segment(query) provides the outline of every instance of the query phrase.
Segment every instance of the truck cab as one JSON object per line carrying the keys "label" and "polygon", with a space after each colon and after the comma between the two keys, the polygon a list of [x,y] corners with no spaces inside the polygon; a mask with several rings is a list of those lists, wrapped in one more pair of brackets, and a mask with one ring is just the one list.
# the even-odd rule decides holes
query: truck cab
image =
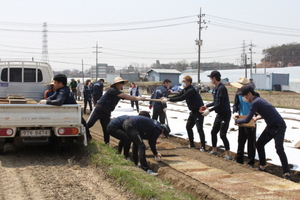
{"label": "truck cab", "polygon": [[43,94],[45,90],[49,89],[48,83],[50,83],[53,76],[52,67],[47,63],[31,61],[0,61],[0,97],[5,97],[8,95],[22,95],[28,99],[33,99],[36,101],[43,99]]}

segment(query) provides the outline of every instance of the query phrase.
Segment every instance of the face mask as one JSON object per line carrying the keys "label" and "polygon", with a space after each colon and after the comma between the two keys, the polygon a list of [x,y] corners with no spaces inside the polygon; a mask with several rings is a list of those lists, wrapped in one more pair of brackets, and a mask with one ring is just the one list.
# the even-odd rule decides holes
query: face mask
{"label": "face mask", "polygon": [[249,98],[248,100],[244,95],[242,98],[242,100],[245,102],[249,102]]}
{"label": "face mask", "polygon": [[186,86],[186,83],[183,82],[182,85],[185,89]]}

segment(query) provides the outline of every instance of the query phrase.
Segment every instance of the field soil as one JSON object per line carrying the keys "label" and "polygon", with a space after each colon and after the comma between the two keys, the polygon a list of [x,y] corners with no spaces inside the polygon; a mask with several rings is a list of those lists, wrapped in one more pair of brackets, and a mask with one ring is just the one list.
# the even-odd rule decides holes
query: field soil
{"label": "field soil", "polygon": [[48,146],[40,147],[24,147],[16,148],[6,144],[4,154],[0,156],[0,195],[2,200],[53,200],[64,199],[68,200],[72,199],[89,200],[93,199],[106,200],[110,199],[115,200],[137,199],[136,197],[128,193],[112,180],[107,178],[105,173],[102,170],[89,165],[86,154],[74,150],[68,153],[56,153],[53,148]]}
{"label": "field soil", "polygon": [[[188,148],[188,144],[189,144],[187,140],[175,137],[169,137],[168,139],[160,137],[158,141],[162,143],[157,145],[158,152],[164,156],[162,157],[177,156],[184,156],[201,162],[206,165],[220,169],[227,172],[231,174],[253,172],[259,166],[257,161],[254,169],[247,166],[247,158],[245,158],[245,164],[243,165],[239,164],[234,161],[228,161],[224,159],[225,154],[223,150],[218,149],[219,156],[213,156],[208,153],[211,150],[211,147],[207,145],[206,148],[207,152],[199,152],[200,144],[196,142],[196,148]],[[221,194],[217,191],[203,184],[187,175],[177,171],[169,167],[163,163],[155,161],[152,153],[149,147],[146,152],[147,158],[150,168],[155,171],[159,172],[158,178],[170,181],[172,185],[183,192],[186,192],[191,194],[198,199],[228,199],[228,197]],[[266,172],[277,176],[282,177],[283,173],[281,167],[268,163],[266,166]],[[103,141],[103,135],[100,127],[100,123],[96,123],[91,129],[91,133],[94,139],[99,141]],[[294,182],[299,183],[300,181],[300,173],[296,171],[292,171],[292,177]],[[111,137],[111,141],[110,143],[111,147],[115,147],[118,143],[116,139]],[[232,152],[233,157],[235,158],[236,154]]]}
{"label": "field soil", "polygon": [[[89,163],[88,155],[83,151],[74,150],[67,153],[58,153],[54,151],[52,147],[14,147],[6,144],[4,154],[0,156],[0,193],[1,199],[8,200],[30,199],[34,200],[51,199],[108,199],[113,200],[138,199],[119,185],[113,180],[109,179],[101,169],[95,167]],[[188,144],[186,140],[174,137],[168,139],[158,138],[164,145],[158,145],[158,150],[164,157],[171,156],[185,156],[199,161],[207,165],[224,170],[232,174],[237,173],[245,173],[255,170],[244,165],[238,164],[233,161],[231,163],[223,159],[224,153],[219,149],[219,156],[212,156],[207,152],[199,152],[199,144],[196,144],[196,149],[187,148]],[[146,154],[151,168],[155,171],[160,172],[158,178],[168,180],[172,183],[172,185],[180,190],[191,194],[198,199],[229,199],[217,191],[182,173],[180,173],[161,162],[159,163],[154,160],[152,153],[148,148]],[[103,139],[102,129],[98,121],[91,129],[91,133],[93,138],[101,142]],[[282,177],[282,168],[268,163],[266,171],[277,176]],[[293,181],[300,183],[300,176],[298,172],[292,172]],[[115,138],[111,138],[110,146],[115,147],[118,142]],[[89,115],[83,115],[87,119]],[[208,145],[205,149],[210,150]]]}

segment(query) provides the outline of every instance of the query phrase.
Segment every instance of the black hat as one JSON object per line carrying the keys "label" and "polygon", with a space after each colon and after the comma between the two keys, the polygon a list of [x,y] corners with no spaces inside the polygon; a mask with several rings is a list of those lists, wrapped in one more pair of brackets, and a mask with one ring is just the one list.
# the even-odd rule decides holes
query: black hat
{"label": "black hat", "polygon": [[211,78],[216,77],[216,78],[219,77],[220,79],[221,75],[219,71],[212,71],[210,75],[206,75]]}
{"label": "black hat", "polygon": [[161,124],[161,127],[164,129],[163,134],[164,134],[166,138],[168,138],[170,131],[171,133],[170,127],[166,124]]}
{"label": "black hat", "polygon": [[250,91],[251,93],[254,92],[254,88],[250,85],[244,85],[244,87],[243,85],[238,93],[237,91],[237,95],[247,95]]}

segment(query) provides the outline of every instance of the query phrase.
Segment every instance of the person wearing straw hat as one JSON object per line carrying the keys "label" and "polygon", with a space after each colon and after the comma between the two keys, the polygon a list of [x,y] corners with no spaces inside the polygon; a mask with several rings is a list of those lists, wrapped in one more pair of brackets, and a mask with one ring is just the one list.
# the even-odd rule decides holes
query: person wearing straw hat
{"label": "person wearing straw hat", "polygon": [[[90,128],[95,124],[97,120],[100,120],[101,125],[104,136],[104,140],[105,144],[109,144],[110,138],[109,134],[107,132],[107,125],[109,124],[110,120],[111,112],[114,110],[120,99],[124,99],[134,101],[139,101],[144,99],[144,97],[138,97],[129,95],[122,92],[120,91],[122,90],[124,85],[128,83],[128,81],[124,80],[120,77],[115,77],[114,82],[101,98],[97,101],[93,110],[89,117],[87,122],[87,126]],[[93,139],[91,137],[87,139],[89,140]]]}
{"label": "person wearing straw hat", "polygon": [[[248,165],[248,166],[253,167],[255,162],[256,142],[256,128],[240,127],[238,129],[238,147],[236,157],[236,162],[242,164],[244,164],[244,151],[246,140],[247,142]],[[250,112],[251,103],[247,102],[244,102],[241,95],[236,94],[235,97],[233,107],[233,113],[234,117],[238,115],[246,115]],[[237,92],[239,92],[241,87],[245,85],[248,85],[249,83],[248,79],[245,77],[240,77],[237,82],[233,83],[231,83],[232,86],[237,88]],[[259,96],[259,93],[255,93],[256,96]]]}
{"label": "person wearing straw hat", "polygon": [[53,81],[50,83],[46,85],[50,85],[51,88],[45,91],[44,94],[44,99],[46,99],[51,96],[55,93],[54,88],[54,82]]}

